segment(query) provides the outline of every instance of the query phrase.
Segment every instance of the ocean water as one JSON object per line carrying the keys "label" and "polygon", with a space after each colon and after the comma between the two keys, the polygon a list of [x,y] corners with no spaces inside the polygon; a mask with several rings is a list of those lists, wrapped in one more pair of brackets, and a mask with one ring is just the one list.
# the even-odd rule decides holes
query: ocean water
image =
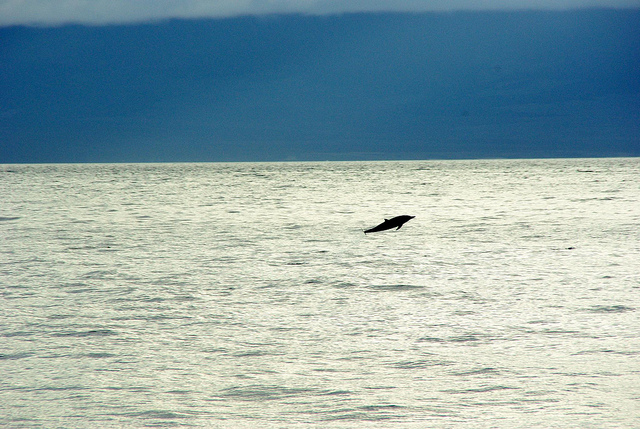
{"label": "ocean water", "polygon": [[[375,428],[625,428],[640,427],[640,158],[590,159],[307,163],[0,165],[0,428],[270,427]],[[363,230],[402,213],[417,216],[399,230],[364,235]]]}

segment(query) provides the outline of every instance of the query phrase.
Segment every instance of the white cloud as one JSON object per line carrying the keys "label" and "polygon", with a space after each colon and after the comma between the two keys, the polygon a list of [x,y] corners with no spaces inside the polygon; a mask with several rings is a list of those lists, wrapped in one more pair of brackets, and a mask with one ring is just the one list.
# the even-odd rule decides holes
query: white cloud
{"label": "white cloud", "polygon": [[353,12],[395,11],[412,12],[461,10],[568,9],[592,7],[629,8],[640,8],[640,0],[0,0],[0,26],[20,24],[35,25],[56,25],[68,23],[105,24],[128,22],[136,22],[174,18],[226,17],[230,16],[297,13],[306,14],[335,14]]}

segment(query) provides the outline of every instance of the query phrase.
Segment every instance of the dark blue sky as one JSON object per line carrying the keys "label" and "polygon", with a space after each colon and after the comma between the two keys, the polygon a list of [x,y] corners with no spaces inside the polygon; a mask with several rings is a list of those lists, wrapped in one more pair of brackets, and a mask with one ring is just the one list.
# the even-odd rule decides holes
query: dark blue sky
{"label": "dark blue sky", "polygon": [[487,157],[640,156],[640,10],[590,9],[569,11],[494,11],[443,13],[367,13],[317,16],[285,15],[184,20],[97,26],[67,25],[59,27],[0,27],[0,162],[36,162],[185,161],[464,158]]}

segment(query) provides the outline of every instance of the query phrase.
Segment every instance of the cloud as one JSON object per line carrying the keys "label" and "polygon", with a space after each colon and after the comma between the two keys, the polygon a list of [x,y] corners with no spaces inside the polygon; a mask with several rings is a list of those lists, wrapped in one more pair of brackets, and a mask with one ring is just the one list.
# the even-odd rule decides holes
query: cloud
{"label": "cloud", "polygon": [[58,25],[72,23],[100,25],[108,24],[140,22],[178,18],[215,18],[245,15],[287,14],[305,14],[316,15],[358,12],[417,12],[466,10],[571,9],[597,7],[614,8],[640,8],[640,0],[0,0],[0,26],[17,25]]}
{"label": "cloud", "polygon": [[467,157],[640,156],[640,54],[640,10],[597,10],[558,12],[391,14],[354,14],[327,16],[286,15],[273,19],[246,17],[216,20],[168,20],[153,25],[63,26],[50,28],[0,27],[0,163],[22,162],[265,161],[284,160],[292,156],[302,160]]}

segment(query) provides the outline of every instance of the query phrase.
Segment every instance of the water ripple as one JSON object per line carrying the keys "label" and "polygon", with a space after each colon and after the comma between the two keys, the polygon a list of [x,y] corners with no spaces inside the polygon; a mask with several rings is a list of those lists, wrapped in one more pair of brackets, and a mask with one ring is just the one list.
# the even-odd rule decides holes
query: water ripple
{"label": "water ripple", "polygon": [[622,313],[630,311],[635,311],[635,308],[622,305],[597,305],[586,309],[586,311],[594,313]]}

